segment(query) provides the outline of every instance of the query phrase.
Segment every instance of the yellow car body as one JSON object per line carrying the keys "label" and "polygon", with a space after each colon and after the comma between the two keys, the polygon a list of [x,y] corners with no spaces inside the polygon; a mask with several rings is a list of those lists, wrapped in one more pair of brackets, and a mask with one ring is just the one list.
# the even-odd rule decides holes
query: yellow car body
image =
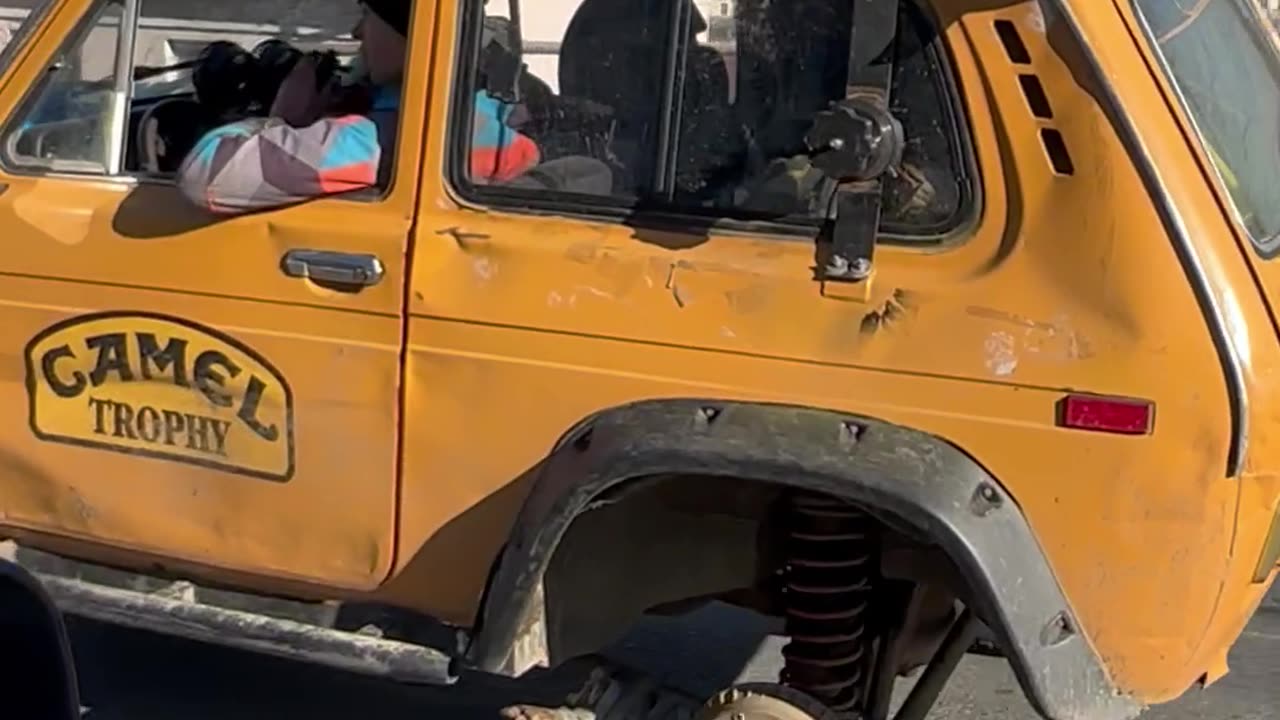
{"label": "yellow car body", "polygon": [[[930,246],[881,241],[871,277],[855,284],[814,278],[814,242],[757,228],[664,224],[492,206],[449,181],[463,5],[452,0],[417,1],[404,91],[402,115],[392,189],[375,203],[335,197],[262,213],[201,222],[171,182],[0,166],[0,535],[82,561],[273,596],[386,603],[466,628],[510,628],[503,638],[477,641],[468,657],[482,668],[515,673],[546,658],[528,624],[536,602],[505,610],[516,567],[546,570],[532,523],[591,505],[551,493],[551,467],[571,475],[581,428],[599,425],[583,468],[628,467],[646,475],[701,471],[750,479],[768,450],[789,459],[797,477],[843,466],[830,452],[784,439],[836,431],[823,418],[849,417],[939,443],[943,450],[892,450],[862,469],[883,481],[906,468],[968,467],[989,477],[1030,531],[1031,546],[1010,547],[945,521],[973,558],[951,557],[965,574],[1034,554],[1052,596],[1065,599],[1066,648],[1014,626],[1051,627],[1056,607],[1004,609],[1020,675],[1050,717],[1120,716],[1224,675],[1230,648],[1272,581],[1280,549],[1280,337],[1276,320],[1280,267],[1253,240],[1224,179],[1233,170],[1209,148],[1144,21],[1128,0],[935,0],[931,7],[956,79],[972,154],[977,198],[966,221]],[[14,119],[94,2],[55,0],[18,41],[0,79],[0,117]],[[377,258],[381,281],[350,293],[282,270],[282,256],[299,249]],[[1128,434],[1063,427],[1064,401],[1126,399],[1151,410],[1150,424]],[[737,422],[724,445],[700,445],[696,409]],[[1070,701],[1076,669],[1104,699]],[[1003,578],[989,593],[995,605],[1020,593]],[[1011,27],[1026,49],[1020,58],[1002,38]],[[778,467],[753,479],[785,482]]]}

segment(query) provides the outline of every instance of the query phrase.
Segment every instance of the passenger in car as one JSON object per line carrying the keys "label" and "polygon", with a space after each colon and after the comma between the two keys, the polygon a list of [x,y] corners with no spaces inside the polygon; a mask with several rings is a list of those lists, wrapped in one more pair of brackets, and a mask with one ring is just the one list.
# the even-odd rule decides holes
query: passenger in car
{"label": "passenger in car", "polygon": [[[313,61],[304,57],[282,84],[267,118],[252,118],[225,125],[206,134],[190,152],[179,170],[178,183],[187,199],[217,214],[230,215],[284,206],[319,197],[377,187],[386,188],[391,175],[398,121],[401,85],[404,76],[411,0],[362,0],[362,17],[354,31],[371,88],[367,111],[359,114],[331,112],[339,103],[334,84],[321,88]],[[539,162],[537,144],[505,125],[511,108],[482,92],[476,105],[472,162],[473,177],[496,180],[512,179]]]}

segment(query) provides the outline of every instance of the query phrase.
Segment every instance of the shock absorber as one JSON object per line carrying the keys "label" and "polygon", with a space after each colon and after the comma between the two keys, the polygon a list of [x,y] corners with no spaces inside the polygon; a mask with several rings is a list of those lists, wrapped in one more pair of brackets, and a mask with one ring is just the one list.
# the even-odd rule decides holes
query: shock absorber
{"label": "shock absorber", "polygon": [[783,588],[787,635],[791,638],[783,651],[785,661],[781,681],[816,698],[837,711],[862,711],[873,654],[871,629],[868,625],[876,575],[876,537],[878,526],[874,518],[855,507],[832,497],[810,494],[792,495],[786,510],[786,559]]}

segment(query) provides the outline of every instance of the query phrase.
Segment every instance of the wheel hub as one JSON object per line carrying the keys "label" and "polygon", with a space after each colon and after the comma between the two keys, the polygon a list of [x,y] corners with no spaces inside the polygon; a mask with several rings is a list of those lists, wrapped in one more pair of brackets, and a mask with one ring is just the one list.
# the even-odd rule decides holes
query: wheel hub
{"label": "wheel hub", "polygon": [[734,687],[720,693],[706,704],[696,720],[836,720],[839,715],[812,697],[784,686],[772,684],[753,684]]}

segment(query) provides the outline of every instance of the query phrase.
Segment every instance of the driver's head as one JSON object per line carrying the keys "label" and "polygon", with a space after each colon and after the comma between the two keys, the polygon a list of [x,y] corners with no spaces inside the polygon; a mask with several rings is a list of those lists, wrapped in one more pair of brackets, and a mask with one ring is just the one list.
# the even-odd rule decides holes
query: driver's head
{"label": "driver's head", "polygon": [[412,0],[361,0],[362,16],[353,32],[355,37],[361,41],[360,53],[371,80],[377,85],[398,85],[403,77],[407,50],[407,37],[410,19]]}

